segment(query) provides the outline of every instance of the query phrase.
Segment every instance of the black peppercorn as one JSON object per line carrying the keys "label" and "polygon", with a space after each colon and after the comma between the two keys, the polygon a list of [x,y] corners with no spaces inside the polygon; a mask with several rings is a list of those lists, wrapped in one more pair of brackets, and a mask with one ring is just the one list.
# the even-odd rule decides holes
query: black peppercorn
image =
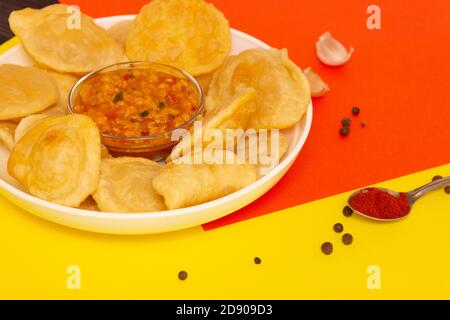
{"label": "black peppercorn", "polygon": [[342,127],[339,132],[341,136],[345,137],[349,135],[350,131],[349,127]]}

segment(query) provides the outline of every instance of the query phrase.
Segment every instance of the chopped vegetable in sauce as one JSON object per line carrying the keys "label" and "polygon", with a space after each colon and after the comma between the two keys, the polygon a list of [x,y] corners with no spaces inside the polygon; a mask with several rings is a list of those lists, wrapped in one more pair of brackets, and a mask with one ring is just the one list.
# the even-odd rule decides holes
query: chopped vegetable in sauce
{"label": "chopped vegetable in sauce", "polygon": [[148,116],[149,114],[148,110],[146,110],[142,112],[141,111],[140,116],[144,118]]}
{"label": "chopped vegetable in sauce", "polygon": [[121,91],[119,92],[114,95],[113,102],[116,103],[123,100],[123,92]]}

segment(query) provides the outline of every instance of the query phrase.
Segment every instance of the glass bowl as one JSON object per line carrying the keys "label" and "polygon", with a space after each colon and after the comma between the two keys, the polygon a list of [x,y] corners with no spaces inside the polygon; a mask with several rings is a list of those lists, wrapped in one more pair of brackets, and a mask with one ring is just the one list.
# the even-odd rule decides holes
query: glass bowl
{"label": "glass bowl", "polygon": [[101,131],[101,137],[102,143],[113,156],[125,156],[144,157],[156,161],[164,159],[169,155],[173,147],[179,141],[172,141],[171,138],[174,132],[184,129],[188,130],[196,120],[201,120],[204,112],[204,93],[202,88],[196,79],[185,71],[167,65],[149,62],[125,62],[108,66],[92,72],[86,75],[79,80],[70,91],[68,99],[68,109],[69,113],[75,113],[74,107],[83,86],[88,80],[99,74],[117,70],[125,70],[150,69],[166,73],[181,79],[185,79],[191,83],[196,91],[198,96],[198,106],[191,118],[180,126],[170,131],[142,136],[131,137],[127,136],[115,136]]}

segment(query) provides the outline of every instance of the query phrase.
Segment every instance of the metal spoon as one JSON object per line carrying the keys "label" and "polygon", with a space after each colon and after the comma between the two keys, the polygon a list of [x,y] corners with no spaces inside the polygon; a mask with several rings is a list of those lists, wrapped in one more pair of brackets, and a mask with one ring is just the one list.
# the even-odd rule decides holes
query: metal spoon
{"label": "metal spoon", "polygon": [[[450,177],[446,177],[429,183],[425,185],[410,191],[406,193],[407,199],[409,204],[411,208],[418,199],[427,194],[433,191],[437,190],[446,186],[450,184]],[[368,190],[369,189],[365,188],[357,191],[350,195],[347,201],[349,206],[351,207],[354,212],[365,217],[373,220],[382,221],[395,221],[400,220],[404,218],[410,214],[411,209],[407,214],[400,218],[385,219],[372,217],[367,215],[352,208],[351,204],[351,200],[355,195]],[[400,192],[395,191],[383,188],[374,188],[380,190],[385,191],[395,196],[400,196]]]}

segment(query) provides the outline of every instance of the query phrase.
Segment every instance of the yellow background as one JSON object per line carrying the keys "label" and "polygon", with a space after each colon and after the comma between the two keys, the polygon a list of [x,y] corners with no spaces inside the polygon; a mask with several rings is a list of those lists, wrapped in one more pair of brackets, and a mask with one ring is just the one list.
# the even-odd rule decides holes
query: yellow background
{"label": "yellow background", "polygon": [[[1,245],[0,282],[0,298],[116,298],[135,299],[148,298],[169,299],[226,298],[243,299],[271,298],[275,299],[308,298],[450,298],[450,281],[448,274],[450,267],[450,196],[440,189],[417,202],[411,215],[407,219],[393,223],[377,223],[355,216],[348,218],[343,216],[341,210],[349,193],[339,195],[219,229],[205,232],[200,227],[175,233],[149,236],[110,236],[77,231],[42,220],[24,212],[2,198],[0,200],[0,241]],[[398,190],[408,190],[428,182],[435,174],[447,175],[450,171],[450,164],[387,182],[381,185]],[[81,290],[69,290],[66,285],[68,275],[65,271],[69,265],[78,265],[81,270]],[[375,264],[381,268],[381,290],[367,289],[367,267]],[[354,244],[345,247],[332,228],[335,222],[343,222],[345,230],[354,236]],[[323,241],[334,242],[334,253],[328,257],[321,253],[320,246]],[[186,270],[190,276],[185,282],[177,280],[179,270]],[[262,257],[262,265],[255,265],[253,261],[254,256]]]}

